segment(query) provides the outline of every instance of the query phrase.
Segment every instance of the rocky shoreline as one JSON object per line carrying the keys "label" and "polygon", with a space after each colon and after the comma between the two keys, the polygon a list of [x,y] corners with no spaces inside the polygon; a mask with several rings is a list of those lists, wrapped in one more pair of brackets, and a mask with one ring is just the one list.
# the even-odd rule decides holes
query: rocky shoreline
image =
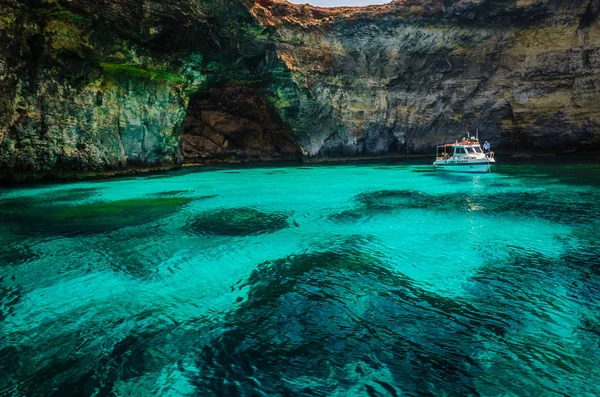
{"label": "rocky shoreline", "polygon": [[[26,184],[44,183],[58,183],[79,182],[89,180],[98,180],[127,177],[151,177],[155,175],[159,177],[166,172],[172,171],[212,169],[213,167],[230,169],[235,170],[250,167],[287,167],[310,166],[344,165],[378,163],[415,162],[424,165],[429,165],[433,159],[433,154],[390,154],[378,156],[344,157],[324,158],[305,158],[293,160],[267,159],[260,160],[206,161],[202,163],[186,163],[174,166],[150,167],[131,167],[115,170],[92,172],[82,172],[74,171],[55,174],[47,174],[41,178],[25,174],[15,176],[11,178],[0,178],[0,187],[8,187]],[[600,151],[590,151],[586,152],[571,152],[557,153],[545,152],[531,153],[525,152],[511,153],[501,152],[496,154],[503,162],[511,164],[517,161],[560,161],[565,164],[583,164],[591,162],[600,164]],[[432,167],[431,172],[435,172]]]}
{"label": "rocky shoreline", "polygon": [[556,1],[407,1],[360,8],[325,9],[290,4],[282,0],[187,2],[180,0],[169,2],[122,0],[98,3],[88,0],[6,1],[0,5],[0,134],[0,179],[10,181],[94,176],[148,169],[171,169],[187,164],[260,160],[312,162],[427,154],[438,144],[477,130],[501,153],[546,153],[600,150],[600,5],[597,0]]}

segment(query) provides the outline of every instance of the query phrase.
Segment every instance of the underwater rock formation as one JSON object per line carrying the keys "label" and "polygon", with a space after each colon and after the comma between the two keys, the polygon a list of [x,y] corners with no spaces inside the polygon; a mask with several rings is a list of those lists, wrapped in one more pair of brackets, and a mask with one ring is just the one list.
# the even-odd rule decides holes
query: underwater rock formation
{"label": "underwater rock formation", "polygon": [[[335,395],[478,395],[474,379],[484,373],[474,354],[485,347],[476,335],[496,336],[506,332],[501,322],[489,321],[490,316],[463,303],[425,291],[404,275],[393,271],[364,251],[369,240],[356,236],[337,243],[346,250],[336,247],[331,251],[319,251],[290,256],[261,264],[253,271],[244,287],[248,287],[248,299],[226,317],[226,324],[210,344],[203,348],[196,361],[203,377],[195,377],[198,390],[227,395]],[[425,330],[415,325],[417,319],[426,318],[439,324],[439,328]],[[349,300],[342,291],[361,291]],[[470,335],[459,344],[449,341],[466,334]],[[464,320],[453,323],[446,320],[454,315]],[[457,349],[451,352],[446,349],[449,343]],[[464,312],[470,312],[469,318],[461,318]],[[472,332],[464,333],[466,327]]]}
{"label": "underwater rock formation", "polygon": [[180,197],[163,197],[122,200],[107,202],[99,201],[81,204],[76,207],[66,204],[61,199],[77,200],[91,195],[82,188],[82,192],[74,191],[71,195],[50,194],[47,198],[40,200],[33,198],[23,198],[0,201],[0,220],[9,225],[15,225],[15,229],[21,234],[30,235],[73,236],[92,235],[110,232],[121,228],[135,226],[160,219],[171,215],[182,207],[189,203],[191,199]]}
{"label": "underwater rock formation", "polygon": [[280,213],[265,213],[255,209],[249,208],[233,208],[219,210],[215,212],[207,212],[200,214],[190,226],[191,230],[199,234],[230,236],[245,236],[272,233],[288,227],[287,215]]}
{"label": "underwater rock formation", "polygon": [[0,7],[0,179],[27,180],[48,177],[74,177],[126,170],[175,167],[185,162],[293,159],[304,157],[334,157],[428,153],[439,141],[452,140],[479,130],[480,136],[507,151],[560,151],[597,149],[600,145],[600,25],[598,18],[600,4],[597,0],[473,1],[411,0],[361,8],[324,9],[290,4],[281,0],[168,2],[125,0],[94,2],[87,0],[34,0],[27,3],[7,0]]}

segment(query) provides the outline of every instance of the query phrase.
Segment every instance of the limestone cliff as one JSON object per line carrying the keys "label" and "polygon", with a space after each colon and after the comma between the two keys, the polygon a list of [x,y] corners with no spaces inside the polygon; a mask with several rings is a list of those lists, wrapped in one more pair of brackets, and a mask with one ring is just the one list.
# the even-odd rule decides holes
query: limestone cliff
{"label": "limestone cliff", "polygon": [[308,99],[300,104],[297,115],[289,124],[298,142],[311,156],[324,156],[427,152],[436,144],[480,131],[481,137],[506,150],[546,151],[597,148],[600,143],[600,25],[597,20],[599,1],[588,1],[410,1],[360,9],[323,10],[266,0],[255,6],[254,13],[261,22],[276,29],[277,54],[291,72],[296,85],[303,89]]}
{"label": "limestone cliff", "polygon": [[[235,1],[160,1],[116,0],[97,2],[93,0],[7,0],[0,4],[0,179],[25,180],[47,177],[76,177],[135,169],[152,169],[177,166],[183,162],[183,126],[191,96],[230,81],[243,85],[263,79],[260,67],[270,46],[249,10],[253,5]],[[290,138],[293,146],[292,157],[298,149]]]}
{"label": "limestone cliff", "polygon": [[0,5],[0,179],[32,179],[180,165],[185,162],[294,159],[300,155],[314,157],[377,155],[428,152],[439,141],[452,140],[476,130],[496,147],[517,151],[591,149],[600,147],[600,29],[598,0],[539,0],[403,1],[373,7],[329,9],[293,5],[280,0],[225,0],[205,1],[111,0],[99,2],[88,0],[4,0]]}

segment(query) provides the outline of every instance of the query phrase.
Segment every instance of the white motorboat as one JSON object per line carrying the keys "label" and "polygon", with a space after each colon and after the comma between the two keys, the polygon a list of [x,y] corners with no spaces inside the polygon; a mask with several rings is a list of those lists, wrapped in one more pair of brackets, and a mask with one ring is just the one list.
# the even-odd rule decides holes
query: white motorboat
{"label": "white motorboat", "polygon": [[476,173],[482,173],[489,172],[491,168],[491,164],[495,163],[494,155],[493,151],[486,155],[482,149],[478,138],[464,138],[461,142],[457,141],[455,143],[442,145],[438,146],[436,152],[436,160],[433,164],[436,170],[445,171]]}

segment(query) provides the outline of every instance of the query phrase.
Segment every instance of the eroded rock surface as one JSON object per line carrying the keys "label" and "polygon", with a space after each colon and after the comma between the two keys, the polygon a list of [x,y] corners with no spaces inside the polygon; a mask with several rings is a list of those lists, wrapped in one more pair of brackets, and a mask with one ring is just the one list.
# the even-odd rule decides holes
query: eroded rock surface
{"label": "eroded rock surface", "polygon": [[26,3],[7,0],[0,7],[0,179],[25,180],[137,168],[178,166],[183,162],[295,159],[299,153],[306,157],[325,157],[427,153],[440,141],[453,140],[477,130],[498,149],[509,151],[549,151],[592,150],[600,148],[600,29],[598,0],[466,1],[412,0],[362,8],[321,9],[277,0],[241,1],[142,1],[37,0]]}
{"label": "eroded rock surface", "polygon": [[499,148],[516,151],[587,149],[599,148],[600,94],[599,80],[600,34],[597,1],[518,1],[498,2],[484,1],[409,1],[358,9],[319,10],[303,6],[291,6],[278,1],[263,1],[253,10],[262,23],[275,27],[278,56],[292,72],[293,80],[312,98],[299,108],[301,116],[291,124],[301,145],[310,155],[321,156],[428,152],[438,142],[450,140],[476,132]]}
{"label": "eroded rock surface", "polygon": [[80,173],[126,170],[135,167],[167,167],[180,165],[183,160],[181,148],[183,125],[190,96],[230,72],[242,81],[249,68],[242,60],[262,51],[260,43],[237,48],[255,34],[244,30],[247,23],[254,23],[246,5],[238,2],[210,2],[117,0],[102,2],[83,0],[37,0],[26,3],[10,0],[0,4],[0,153],[0,179],[26,180],[47,177],[76,176]]}
{"label": "eroded rock surface", "polygon": [[247,87],[231,86],[220,88],[214,88],[191,99],[184,127],[183,148],[185,161],[189,163],[200,163],[208,161],[265,160],[294,160],[301,157],[300,150],[286,128],[277,122],[263,98]]}

